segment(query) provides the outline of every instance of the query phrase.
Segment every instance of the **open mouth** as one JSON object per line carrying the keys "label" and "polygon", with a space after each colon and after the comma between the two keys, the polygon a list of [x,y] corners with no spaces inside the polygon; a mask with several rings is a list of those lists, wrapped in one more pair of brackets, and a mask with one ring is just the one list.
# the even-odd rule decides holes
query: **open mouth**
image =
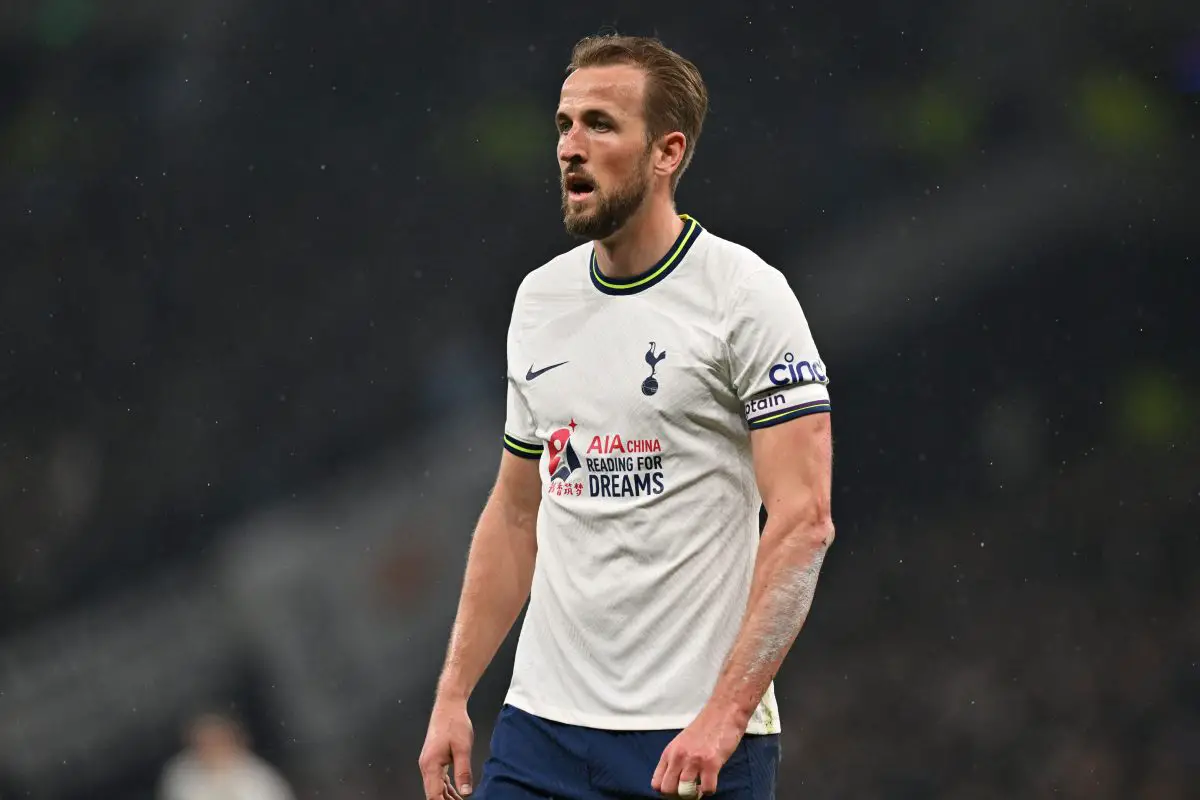
{"label": "open mouth", "polygon": [[572,200],[579,201],[584,199],[594,192],[595,188],[595,184],[585,177],[578,175],[568,175],[564,177],[564,185],[569,198]]}

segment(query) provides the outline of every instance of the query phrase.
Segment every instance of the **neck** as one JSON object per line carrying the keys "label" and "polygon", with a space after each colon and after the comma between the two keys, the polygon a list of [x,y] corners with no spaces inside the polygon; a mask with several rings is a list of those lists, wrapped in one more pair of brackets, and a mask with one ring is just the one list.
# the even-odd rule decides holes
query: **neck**
{"label": "neck", "polygon": [[595,249],[598,266],[603,274],[612,278],[628,278],[638,275],[651,267],[665,255],[682,231],[684,223],[677,213],[673,203],[669,198],[647,198],[647,202],[612,236],[595,242]]}

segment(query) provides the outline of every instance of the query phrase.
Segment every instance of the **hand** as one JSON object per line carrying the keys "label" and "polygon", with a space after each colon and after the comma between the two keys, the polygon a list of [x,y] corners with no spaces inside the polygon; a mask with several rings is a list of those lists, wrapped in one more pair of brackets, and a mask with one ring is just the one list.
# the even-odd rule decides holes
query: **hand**
{"label": "hand", "polygon": [[[425,742],[419,760],[424,786],[426,800],[459,800],[460,796],[468,796],[473,791],[471,769],[471,753],[473,741],[473,729],[467,710],[465,701],[437,700],[433,708]],[[453,781],[449,778],[447,770],[453,768]]]}
{"label": "hand", "polygon": [[680,780],[699,781],[700,797],[716,793],[718,772],[736,749],[745,732],[745,724],[737,721],[733,715],[721,713],[707,706],[697,718],[670,743],[663,753],[652,780],[652,789],[668,796],[676,796]]}

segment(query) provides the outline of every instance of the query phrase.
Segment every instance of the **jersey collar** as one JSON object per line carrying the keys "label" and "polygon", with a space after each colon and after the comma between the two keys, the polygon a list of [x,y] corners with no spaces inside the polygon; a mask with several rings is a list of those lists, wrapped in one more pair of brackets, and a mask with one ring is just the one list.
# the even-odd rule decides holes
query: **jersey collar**
{"label": "jersey collar", "polygon": [[626,295],[633,294],[646,290],[665,279],[681,262],[703,229],[696,220],[687,215],[680,215],[685,224],[679,236],[662,259],[643,273],[626,279],[617,279],[604,276],[599,269],[594,246],[589,261],[589,270],[593,285],[601,292],[611,295]]}

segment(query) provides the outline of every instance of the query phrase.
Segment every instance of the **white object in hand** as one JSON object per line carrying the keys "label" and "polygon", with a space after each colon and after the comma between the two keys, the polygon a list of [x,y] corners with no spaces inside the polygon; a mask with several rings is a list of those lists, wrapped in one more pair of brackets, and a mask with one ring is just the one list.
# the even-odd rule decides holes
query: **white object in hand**
{"label": "white object in hand", "polygon": [[699,785],[697,781],[687,780],[680,780],[678,784],[676,793],[679,798],[683,798],[693,800],[700,797],[699,789]]}

